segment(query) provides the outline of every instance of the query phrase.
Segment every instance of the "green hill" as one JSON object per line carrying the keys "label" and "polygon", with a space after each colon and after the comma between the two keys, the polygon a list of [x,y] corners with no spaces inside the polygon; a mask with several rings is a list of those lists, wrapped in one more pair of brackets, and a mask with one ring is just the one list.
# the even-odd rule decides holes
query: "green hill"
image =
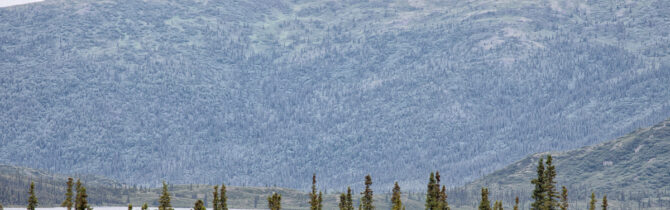
{"label": "green hill", "polygon": [[541,153],[535,154],[514,163],[502,169],[485,176],[467,185],[466,188],[472,190],[485,186],[501,192],[513,192],[523,198],[529,197],[533,186],[529,181],[534,178],[538,159],[550,154],[553,158],[558,172],[557,181],[559,185],[564,185],[573,193],[572,197],[579,200],[585,200],[587,194],[594,191],[601,195],[605,193],[611,196],[612,200],[629,200],[631,206],[636,206],[638,202],[650,202],[647,198],[652,197],[652,205],[670,207],[670,197],[666,197],[670,189],[670,118],[651,127],[639,129],[620,138],[595,145],[569,151]]}

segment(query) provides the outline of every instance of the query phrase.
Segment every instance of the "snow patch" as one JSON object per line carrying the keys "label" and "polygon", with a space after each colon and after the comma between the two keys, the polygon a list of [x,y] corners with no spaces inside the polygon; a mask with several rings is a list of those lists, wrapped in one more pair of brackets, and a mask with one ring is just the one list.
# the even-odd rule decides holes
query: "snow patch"
{"label": "snow patch", "polygon": [[20,5],[34,3],[41,2],[45,0],[0,0],[0,8],[5,7],[15,6]]}

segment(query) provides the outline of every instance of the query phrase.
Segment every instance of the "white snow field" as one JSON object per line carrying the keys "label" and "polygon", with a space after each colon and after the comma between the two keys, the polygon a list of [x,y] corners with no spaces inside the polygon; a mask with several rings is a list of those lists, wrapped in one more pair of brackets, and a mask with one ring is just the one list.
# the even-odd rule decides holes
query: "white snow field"
{"label": "white snow field", "polygon": [[7,7],[19,5],[32,3],[41,2],[45,0],[0,0],[0,8],[3,7]]}

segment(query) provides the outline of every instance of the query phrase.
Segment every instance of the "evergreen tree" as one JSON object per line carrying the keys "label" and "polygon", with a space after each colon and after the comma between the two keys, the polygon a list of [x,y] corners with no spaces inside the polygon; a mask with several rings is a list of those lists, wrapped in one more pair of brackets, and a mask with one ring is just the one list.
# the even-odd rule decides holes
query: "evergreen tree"
{"label": "evergreen tree", "polygon": [[128,210],[132,210],[133,208],[133,206],[130,202],[128,205]]}
{"label": "evergreen tree", "polygon": [[281,195],[276,193],[273,193],[272,195],[268,197],[268,206],[270,210],[280,210],[281,208]]}
{"label": "evergreen tree", "polygon": [[447,201],[446,189],[443,185],[440,191],[440,176],[439,171],[434,174],[431,172],[427,189],[425,205],[425,210],[448,210],[449,208]]}
{"label": "evergreen tree", "polygon": [[606,193],[603,197],[602,206],[601,204],[602,210],[607,210],[608,204],[607,200],[607,196]]}
{"label": "evergreen tree", "polygon": [[543,162],[544,160],[540,157],[537,169],[537,178],[532,180],[531,183],[535,185],[534,192],[533,190],[532,198],[534,201],[531,205],[531,210],[542,210],[543,203],[545,198],[544,181],[545,171],[544,173],[545,168]]}
{"label": "evergreen tree", "polygon": [[502,205],[502,201],[495,201],[493,206],[493,210],[504,210]]}
{"label": "evergreen tree", "polygon": [[35,210],[35,209],[38,205],[38,201],[36,196],[35,195],[35,190],[34,192],[35,185],[34,187],[34,182],[31,181],[30,187],[29,190],[29,197],[28,201],[27,210]]}
{"label": "evergreen tree", "polygon": [[594,192],[592,192],[591,197],[589,208],[589,210],[595,210],[596,208],[596,202],[598,201],[596,201]]}
{"label": "evergreen tree", "polygon": [[322,204],[322,195],[320,191],[317,195],[316,184],[316,178],[315,174],[313,174],[312,181],[312,190],[310,194],[310,209],[313,210],[322,210],[323,205]]}
{"label": "evergreen tree", "polygon": [[0,210],[4,210],[4,209],[1,203],[0,204]]}
{"label": "evergreen tree", "polygon": [[158,209],[161,210],[173,210],[171,203],[170,194],[169,196],[168,187],[164,180],[163,182],[162,193],[159,199],[159,205]]}
{"label": "evergreen tree", "polygon": [[354,210],[353,203],[352,192],[350,187],[347,188],[346,201],[345,206],[345,210]]}
{"label": "evergreen tree", "polygon": [[551,155],[547,155],[545,167],[543,180],[544,200],[543,204],[544,210],[556,210],[559,205],[557,201],[559,197],[559,195],[556,189],[556,185],[555,178],[557,173],[554,165],[553,164],[553,159]]}
{"label": "evergreen tree", "polygon": [[448,205],[447,200],[446,187],[444,186],[442,186],[442,189],[439,194],[438,210],[450,210],[450,208]]}
{"label": "evergreen tree", "polygon": [[515,201],[515,205],[513,206],[513,210],[519,210],[519,198],[520,197],[516,196]]}
{"label": "evergreen tree", "polygon": [[353,210],[353,203],[351,191],[350,187],[348,187],[347,192],[347,194],[342,193],[340,196],[340,202],[338,205],[339,209],[342,210]]}
{"label": "evergreen tree", "polygon": [[213,210],[219,210],[219,197],[218,186],[215,185],[213,188],[213,198],[212,202]]}
{"label": "evergreen tree", "polygon": [[373,191],[370,186],[372,185],[372,180],[370,175],[368,174],[365,178],[365,189],[361,194],[363,195],[361,199],[361,203],[360,204],[359,209],[364,210],[374,210],[375,208],[373,204]]}
{"label": "evergreen tree", "polygon": [[568,199],[568,191],[566,187],[564,186],[562,186],[561,199],[560,209],[563,210],[567,210],[569,208]]}
{"label": "evergreen tree", "polygon": [[398,184],[398,182],[395,182],[392,192],[393,193],[391,198],[392,208],[390,209],[395,210],[401,210],[404,208],[401,199],[401,193],[400,188]]}
{"label": "evergreen tree", "polygon": [[489,192],[487,188],[482,188],[481,191],[481,199],[480,204],[478,209],[481,210],[491,210],[491,207],[490,202],[488,198],[489,194]]}
{"label": "evergreen tree", "polygon": [[148,204],[146,203],[144,203],[141,208],[141,210],[148,210]]}
{"label": "evergreen tree", "polygon": [[88,203],[87,198],[88,196],[86,192],[86,188],[82,186],[80,181],[78,179],[77,184],[77,189],[76,187],[77,193],[75,203],[75,210],[84,210],[91,209],[91,208]]}
{"label": "evergreen tree", "polygon": [[206,208],[204,202],[201,200],[197,200],[194,204],[193,210],[206,210]]}
{"label": "evergreen tree", "polygon": [[226,187],[225,184],[222,183],[220,190],[219,199],[218,204],[220,205],[218,210],[228,210],[227,203]]}
{"label": "evergreen tree", "polygon": [[437,192],[439,188],[433,172],[430,173],[429,182],[427,188],[425,204],[425,210],[437,210],[437,199],[438,195]]}
{"label": "evergreen tree", "polygon": [[67,183],[66,182],[67,187],[65,195],[65,200],[61,203],[61,207],[65,207],[68,209],[66,210],[71,210],[73,205],[73,200],[72,202],[73,196],[73,178],[69,177]]}
{"label": "evergreen tree", "polygon": [[321,210],[323,207],[322,203],[323,201],[323,196],[321,191],[319,191],[318,198],[317,200],[319,204],[318,206],[318,210]]}

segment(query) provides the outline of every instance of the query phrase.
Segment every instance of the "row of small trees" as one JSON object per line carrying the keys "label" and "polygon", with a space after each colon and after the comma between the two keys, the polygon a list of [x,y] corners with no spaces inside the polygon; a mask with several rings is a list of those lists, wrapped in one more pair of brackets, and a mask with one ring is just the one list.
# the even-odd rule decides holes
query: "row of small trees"
{"label": "row of small trees", "polygon": [[[555,178],[557,174],[552,158],[549,154],[546,159],[540,158],[537,168],[537,177],[530,182],[535,185],[531,197],[533,201],[530,210],[567,210],[569,206],[568,201],[568,189],[563,185],[560,194],[558,193]],[[425,204],[425,210],[451,210],[447,201],[446,187],[440,184],[440,172],[431,173],[428,181]],[[68,178],[65,199],[61,205],[69,210],[74,206],[75,210],[92,210],[93,208],[88,204],[86,190],[79,179],[75,184],[72,178]],[[374,210],[373,190],[371,189],[372,181],[371,175],[366,175],[364,184],[366,189],[362,190],[358,210]],[[220,186],[213,186],[213,210],[228,210],[225,183]],[[310,195],[310,210],[323,210],[323,193],[316,190],[316,174],[312,178],[312,185]],[[489,199],[489,192],[488,188],[481,188],[481,199],[478,210],[503,210],[502,201],[495,201],[492,205]],[[163,181],[162,192],[159,198],[158,210],[173,210],[167,184]],[[391,210],[406,210],[401,200],[401,191],[399,185],[395,181],[391,199]],[[351,187],[347,187],[347,193],[341,193],[338,206],[340,210],[354,210]],[[269,210],[281,210],[281,194],[274,193],[267,198]],[[38,201],[35,195],[34,182],[31,182],[28,201],[27,210],[34,210],[38,205]],[[592,192],[588,210],[596,210],[596,202],[595,193]],[[194,205],[193,210],[206,210],[203,200],[197,200]],[[607,195],[603,197],[601,206],[603,210],[608,210]],[[515,200],[514,210],[519,210],[519,196]],[[148,210],[148,203],[143,203],[141,210]],[[132,210],[132,204],[128,204],[128,210]],[[73,185],[76,192],[76,197],[73,191]]]}
{"label": "row of small trees", "polygon": [[[557,191],[557,187],[555,179],[557,174],[556,168],[553,164],[553,160],[551,155],[547,155],[546,161],[542,158],[540,158],[536,169],[537,177],[530,182],[535,185],[531,197],[534,201],[531,205],[531,210],[566,210],[569,208],[568,197],[568,191],[566,187],[562,185],[560,196]],[[481,210],[503,210],[502,201],[495,201],[492,207],[488,198],[489,192],[487,188],[481,188],[481,200],[478,209]],[[596,204],[595,193],[592,192],[589,210],[596,210]],[[602,210],[607,210],[608,206],[606,195],[603,197]],[[519,199],[517,195],[513,209],[515,210],[519,210]]]}
{"label": "row of small trees", "polygon": [[[68,178],[65,199],[60,206],[68,208],[66,210],[72,210],[73,205],[76,210],[93,210],[93,208],[89,205],[87,200],[88,196],[86,192],[86,188],[82,184],[80,180],[75,183],[73,182],[73,178]],[[37,198],[35,194],[35,186],[34,182],[31,182],[29,190],[29,196],[28,201],[27,210],[35,210],[39,203]],[[73,186],[75,186],[76,194],[73,202]]]}

